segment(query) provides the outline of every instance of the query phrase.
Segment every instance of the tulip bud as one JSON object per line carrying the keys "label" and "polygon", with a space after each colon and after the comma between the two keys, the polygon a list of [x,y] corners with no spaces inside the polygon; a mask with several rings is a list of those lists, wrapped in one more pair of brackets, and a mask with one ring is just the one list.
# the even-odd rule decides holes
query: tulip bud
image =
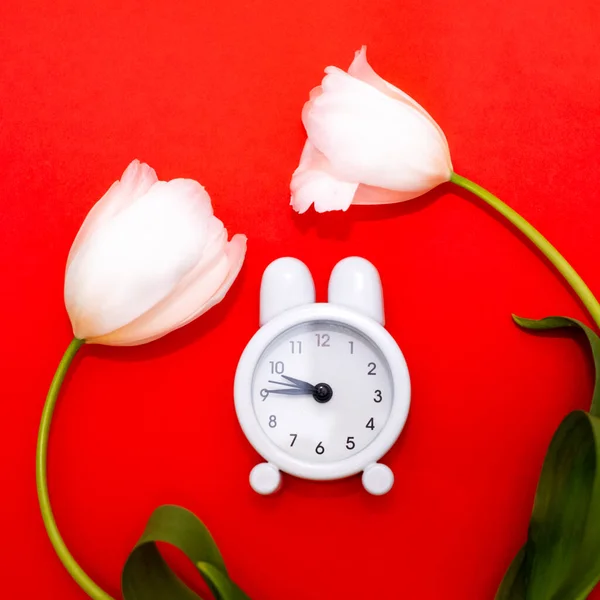
{"label": "tulip bud", "polygon": [[88,214],[72,246],[67,263],[64,292],[66,306],[76,337],[90,343],[130,346],[152,341],[188,323],[222,300],[241,269],[246,249],[246,236],[237,234],[228,242],[227,232],[220,220],[214,216],[209,195],[199,183],[190,179],[175,179],[167,182],[159,181],[154,170],[135,159]]}
{"label": "tulip bud", "polygon": [[300,162],[291,182],[291,204],[297,212],[304,213],[312,203],[317,212],[348,209],[351,204],[380,204],[404,201],[420,196],[440,184],[449,180],[453,172],[448,145],[443,132],[430,115],[410,97],[378,76],[367,62],[365,46],[357,54],[347,73],[335,67],[328,67],[321,85],[312,91],[309,101],[305,104],[302,117],[308,136]]}

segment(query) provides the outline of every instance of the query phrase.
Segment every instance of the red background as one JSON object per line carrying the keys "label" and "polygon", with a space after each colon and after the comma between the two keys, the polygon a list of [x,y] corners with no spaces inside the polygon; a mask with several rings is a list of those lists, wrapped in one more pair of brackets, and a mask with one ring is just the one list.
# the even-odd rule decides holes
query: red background
{"label": "red background", "polygon": [[[569,410],[588,407],[593,374],[583,345],[568,338],[528,335],[511,324],[510,312],[533,317],[559,313],[588,320],[578,302],[536,252],[476,200],[448,186],[410,204],[377,208],[357,207],[344,214],[297,216],[288,206],[288,184],[305,139],[299,116],[302,104],[328,64],[346,67],[363,42],[375,69],[423,103],[447,133],[456,170],[490,188],[538,227],[572,262],[593,290],[600,290],[597,252],[600,115],[600,6],[596,0],[505,0],[473,1],[227,0],[211,2],[104,0],[100,2],[3,0],[0,10],[0,212],[2,295],[2,545],[3,597],[76,599],[84,597],[53,554],[38,513],[34,479],[34,453],[38,421],[49,381],[72,334],[62,301],[63,266],[72,240],[87,211],[135,156],[153,165],[161,178],[194,177],[205,185],[230,232],[246,232],[250,245],[244,271],[223,303],[190,326],[148,346],[131,349],[87,347],[77,359],[59,403],[51,439],[50,489],[57,520],[71,550],[91,576],[111,594],[118,595],[121,567],[153,508],[162,503],[182,504],[201,516],[216,538],[233,576],[254,600],[366,598],[491,599],[507,565],[524,540],[538,474],[551,434]],[[385,498],[368,497],[357,478],[320,484],[286,477],[282,494],[264,499],[251,492],[246,477],[258,458],[239,430],[230,390],[238,357],[257,327],[259,277],[267,264],[281,255],[295,255],[311,266],[322,300],[330,270],[339,259],[350,254],[364,255],[378,266],[385,286],[388,327],[406,354],[415,391],[407,429],[385,460],[396,472],[396,486]]]}

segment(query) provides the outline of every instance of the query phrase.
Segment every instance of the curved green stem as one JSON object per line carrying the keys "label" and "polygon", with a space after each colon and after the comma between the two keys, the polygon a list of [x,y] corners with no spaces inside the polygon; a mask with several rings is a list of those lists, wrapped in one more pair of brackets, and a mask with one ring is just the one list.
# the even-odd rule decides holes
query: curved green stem
{"label": "curved green stem", "polygon": [[68,550],[56,524],[51,507],[48,491],[47,478],[47,456],[49,435],[52,418],[58,395],[67,371],[76,353],[83,344],[85,340],[73,339],[60,362],[49,389],[40,424],[36,456],[36,473],[37,491],[42,517],[50,540],[59,558],[69,573],[80,587],[94,600],[115,600],[94,583],[94,582],[82,569]]}
{"label": "curved green stem", "polygon": [[581,300],[596,324],[600,329],[600,305],[587,285],[573,268],[551,243],[520,215],[494,195],[479,185],[468,179],[457,174],[453,173],[450,179],[451,182],[469,191],[477,196],[502,215],[520,231],[539,249],[561,274]]}

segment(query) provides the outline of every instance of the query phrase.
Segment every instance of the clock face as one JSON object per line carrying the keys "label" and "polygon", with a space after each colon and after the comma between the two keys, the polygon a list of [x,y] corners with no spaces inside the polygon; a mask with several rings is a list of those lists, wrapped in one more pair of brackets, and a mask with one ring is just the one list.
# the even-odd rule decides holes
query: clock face
{"label": "clock face", "polygon": [[390,368],[383,354],[373,342],[355,328],[330,320],[319,320],[296,325],[284,331],[267,346],[257,362],[252,381],[252,404],[257,421],[268,438],[284,452],[301,461],[311,463],[325,463],[343,460],[362,451],[380,434],[389,418],[392,409],[394,390]]}

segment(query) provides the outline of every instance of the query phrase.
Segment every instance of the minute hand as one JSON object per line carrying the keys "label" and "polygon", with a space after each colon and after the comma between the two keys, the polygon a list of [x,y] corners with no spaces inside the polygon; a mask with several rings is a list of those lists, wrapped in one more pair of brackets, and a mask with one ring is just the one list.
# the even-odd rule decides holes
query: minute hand
{"label": "minute hand", "polygon": [[311,390],[304,388],[289,388],[287,389],[269,389],[266,391],[270,394],[277,394],[294,396],[297,395],[308,395],[312,393]]}

